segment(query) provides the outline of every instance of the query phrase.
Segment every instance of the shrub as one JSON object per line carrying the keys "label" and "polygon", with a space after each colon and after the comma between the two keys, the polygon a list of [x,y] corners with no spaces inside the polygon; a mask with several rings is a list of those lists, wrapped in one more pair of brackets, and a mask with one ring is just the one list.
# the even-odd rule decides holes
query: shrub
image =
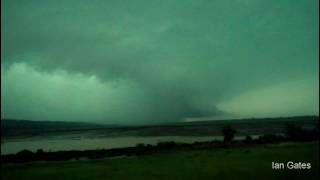
{"label": "shrub", "polygon": [[168,141],[170,142],[159,142],[157,143],[157,147],[165,149],[171,149],[175,147],[176,145],[176,143],[172,141]]}
{"label": "shrub", "polygon": [[255,142],[262,143],[274,143],[279,142],[284,140],[285,138],[282,136],[271,134],[266,134],[262,136],[259,136],[258,140]]}
{"label": "shrub", "polygon": [[145,147],[144,143],[139,143],[135,145],[137,146],[135,147],[140,148],[144,148]]}
{"label": "shrub", "polygon": [[33,154],[34,153],[29,150],[25,149],[17,153],[18,156],[32,156]]}

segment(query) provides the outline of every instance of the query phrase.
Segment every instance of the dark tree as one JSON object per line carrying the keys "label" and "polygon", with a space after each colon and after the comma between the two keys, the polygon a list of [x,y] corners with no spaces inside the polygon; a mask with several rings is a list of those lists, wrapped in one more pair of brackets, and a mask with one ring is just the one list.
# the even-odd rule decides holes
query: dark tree
{"label": "dark tree", "polygon": [[36,154],[43,154],[44,153],[43,149],[38,149],[36,152]]}
{"label": "dark tree", "polygon": [[224,138],[224,142],[227,143],[231,142],[234,138],[234,136],[236,132],[236,130],[229,126],[225,126],[222,130],[222,131]]}
{"label": "dark tree", "polygon": [[287,123],[285,128],[286,132],[286,135],[289,139],[294,140],[299,139],[302,135],[303,130],[302,127],[295,124],[289,123]]}
{"label": "dark tree", "polygon": [[245,139],[245,143],[249,144],[252,143],[253,140],[251,136],[249,135],[247,135]]}
{"label": "dark tree", "polygon": [[286,136],[289,140],[296,141],[310,141],[319,139],[318,130],[316,126],[315,129],[311,130],[305,129],[304,130],[300,124],[300,126],[296,124],[288,123],[285,128],[286,132]]}

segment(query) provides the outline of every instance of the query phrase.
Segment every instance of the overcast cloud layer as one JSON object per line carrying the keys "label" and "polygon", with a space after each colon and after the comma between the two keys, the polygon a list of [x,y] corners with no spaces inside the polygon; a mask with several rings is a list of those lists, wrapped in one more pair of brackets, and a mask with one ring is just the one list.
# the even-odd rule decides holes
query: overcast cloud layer
{"label": "overcast cloud layer", "polygon": [[256,117],[307,115],[318,115],[319,102],[318,65],[318,31],[318,0],[305,0],[301,1],[289,0],[161,0],[150,1],[146,0],[107,0],[59,0],[49,1],[27,0],[3,0],[1,6],[1,118],[15,118],[19,119],[85,121],[119,124],[152,123],[181,121],[187,118]]}

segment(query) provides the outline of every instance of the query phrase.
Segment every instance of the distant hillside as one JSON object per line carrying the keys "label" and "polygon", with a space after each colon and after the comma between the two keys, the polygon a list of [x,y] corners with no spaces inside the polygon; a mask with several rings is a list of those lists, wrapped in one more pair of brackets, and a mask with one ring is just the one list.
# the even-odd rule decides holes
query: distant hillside
{"label": "distant hillside", "polygon": [[53,132],[69,131],[80,130],[90,129],[103,128],[107,126],[96,124],[90,123],[72,122],[50,121],[38,121],[24,120],[2,119],[1,122],[1,136],[5,136],[34,135],[43,134]]}
{"label": "distant hillside", "polygon": [[41,135],[63,134],[82,133],[81,131],[92,132],[100,135],[109,137],[130,136],[214,136],[221,135],[221,130],[225,125],[229,125],[237,130],[237,135],[247,135],[270,134],[284,133],[286,123],[293,123],[307,129],[313,129],[319,125],[319,116],[302,116],[300,117],[272,118],[224,120],[201,121],[195,122],[181,122],[157,125],[132,125],[124,126],[92,124],[91,123],[69,122],[38,121],[14,120],[1,120],[1,133],[2,137],[25,137]]}
{"label": "distant hillside", "polygon": [[[225,125],[229,125],[237,130],[237,135],[247,135],[276,134],[285,132],[285,128],[287,123],[292,123],[302,127],[306,129],[313,129],[317,127],[319,123],[319,116],[300,116],[298,117],[290,117],[268,118],[241,119],[225,120],[218,120],[190,122],[180,122],[178,123],[149,126],[131,127],[132,135],[145,136],[161,136],[165,135],[169,136],[173,135],[188,136],[214,136],[221,135],[221,131]],[[127,132],[131,132],[128,129]]]}
{"label": "distant hillside", "polygon": [[274,122],[276,123],[295,122],[299,124],[304,124],[310,122],[320,121],[319,120],[319,116],[295,116],[291,117],[283,117],[263,118],[252,118],[240,119],[220,120],[208,120],[202,121],[182,122],[178,124],[191,125],[209,125],[216,124],[214,125],[222,124],[226,124],[230,123],[230,124],[249,123],[269,123]]}

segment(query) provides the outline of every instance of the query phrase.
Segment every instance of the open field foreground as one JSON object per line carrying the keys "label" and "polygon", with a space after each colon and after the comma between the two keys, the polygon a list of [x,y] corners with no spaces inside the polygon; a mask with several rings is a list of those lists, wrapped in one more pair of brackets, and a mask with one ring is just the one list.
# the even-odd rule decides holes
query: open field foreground
{"label": "open field foreground", "polygon": [[[319,179],[319,142],[313,142],[309,143],[288,143],[273,145],[262,145],[258,147],[253,147],[226,149],[196,150],[173,150],[160,152],[153,154],[137,156],[108,158],[96,160],[76,160],[60,162],[37,162],[22,164],[14,164],[2,165],[1,172],[2,179],[8,179],[12,180],[19,179],[49,179],[104,179],[113,180],[126,179],[130,180],[143,179],[149,180],[156,179],[170,179],[174,180],[183,179],[191,180],[208,179],[257,179],[261,180],[266,179]],[[288,161],[311,163],[311,169],[306,169],[290,170],[285,167],[285,170],[272,170],[272,161],[285,163],[285,166]]]}

